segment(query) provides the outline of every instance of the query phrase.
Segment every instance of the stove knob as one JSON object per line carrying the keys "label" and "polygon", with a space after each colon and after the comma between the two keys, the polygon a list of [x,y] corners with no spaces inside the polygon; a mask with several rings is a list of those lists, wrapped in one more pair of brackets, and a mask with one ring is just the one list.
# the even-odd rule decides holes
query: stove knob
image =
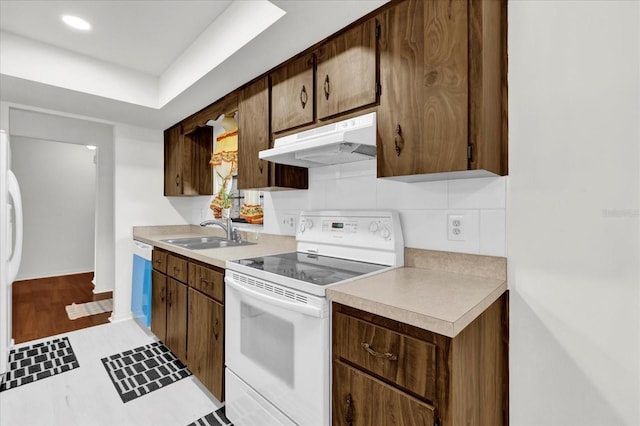
{"label": "stove knob", "polygon": [[312,220],[311,219],[307,219],[306,221],[306,225],[309,229],[313,228],[313,224],[314,225]]}
{"label": "stove knob", "polygon": [[305,225],[304,221],[301,221],[300,224],[299,228],[299,232],[302,233],[305,231]]}
{"label": "stove knob", "polygon": [[387,228],[383,228],[381,231],[381,235],[384,239],[388,239],[389,238],[391,233],[390,232]]}
{"label": "stove knob", "polygon": [[371,222],[369,226],[369,231],[373,233],[376,233],[378,230],[378,223],[376,222]]}

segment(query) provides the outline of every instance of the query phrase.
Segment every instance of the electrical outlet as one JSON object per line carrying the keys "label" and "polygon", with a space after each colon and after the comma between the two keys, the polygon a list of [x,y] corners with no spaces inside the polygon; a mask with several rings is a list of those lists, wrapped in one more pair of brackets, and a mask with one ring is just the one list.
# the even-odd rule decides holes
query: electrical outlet
{"label": "electrical outlet", "polygon": [[296,216],[292,214],[285,214],[283,215],[282,216],[282,224],[285,229],[291,231],[295,232],[296,228]]}
{"label": "electrical outlet", "polygon": [[447,229],[447,236],[448,240],[453,241],[465,241],[464,215],[456,214],[448,214]]}

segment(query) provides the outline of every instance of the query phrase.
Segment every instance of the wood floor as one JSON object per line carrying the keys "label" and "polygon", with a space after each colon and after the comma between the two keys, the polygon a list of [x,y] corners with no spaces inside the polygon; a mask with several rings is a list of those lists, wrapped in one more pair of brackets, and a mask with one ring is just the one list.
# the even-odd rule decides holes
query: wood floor
{"label": "wood floor", "polygon": [[74,303],[84,303],[99,300],[112,298],[112,292],[93,294],[94,286],[91,281],[93,277],[93,272],[77,274],[28,280],[14,282],[12,286],[13,299],[12,312],[12,330],[15,343],[20,343],[71,331],[108,323],[110,312],[69,320],[64,306]]}

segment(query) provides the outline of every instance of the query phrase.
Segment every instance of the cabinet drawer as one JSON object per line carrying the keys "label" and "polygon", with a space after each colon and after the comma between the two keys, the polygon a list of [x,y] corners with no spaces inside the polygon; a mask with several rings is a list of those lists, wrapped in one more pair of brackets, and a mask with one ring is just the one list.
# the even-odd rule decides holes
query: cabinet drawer
{"label": "cabinet drawer", "polygon": [[157,249],[152,250],[152,263],[153,269],[166,274],[167,268],[167,259],[168,253]]}
{"label": "cabinet drawer", "polygon": [[436,345],[407,336],[366,322],[338,312],[334,312],[333,341],[333,349],[334,359],[341,358],[377,376],[385,379],[404,389],[409,391],[430,401],[434,401],[436,394]]}
{"label": "cabinet drawer", "polygon": [[167,257],[167,267],[166,274],[171,277],[183,283],[187,283],[188,273],[188,260],[169,254]]}
{"label": "cabinet drawer", "polygon": [[188,282],[189,286],[200,291],[222,303],[224,302],[224,277],[222,272],[194,263],[190,263],[189,268],[189,277]]}
{"label": "cabinet drawer", "polygon": [[434,425],[434,407],[419,400],[385,383],[355,369],[339,361],[334,361],[333,368],[332,411],[333,425],[372,426],[378,425],[384,426],[393,424],[407,426],[429,426]]}

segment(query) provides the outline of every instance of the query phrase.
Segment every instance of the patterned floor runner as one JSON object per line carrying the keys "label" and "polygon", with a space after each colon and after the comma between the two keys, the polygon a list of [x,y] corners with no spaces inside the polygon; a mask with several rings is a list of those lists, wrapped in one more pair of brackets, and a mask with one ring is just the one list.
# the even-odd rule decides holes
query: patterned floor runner
{"label": "patterned floor runner", "polygon": [[80,367],[75,354],[67,337],[63,337],[54,339],[50,341],[38,343],[16,349],[12,349],[9,354],[9,370],[4,376],[0,385],[0,392],[7,390]]}
{"label": "patterned floor runner", "polygon": [[101,360],[117,391],[124,403],[161,388],[189,376],[192,374],[180,360],[161,342],[155,342],[150,344],[107,357]]}
{"label": "patterned floor runner", "polygon": [[226,408],[222,407],[217,410],[203,417],[188,425],[189,426],[232,426],[231,422],[227,418],[225,414],[225,409]]}

